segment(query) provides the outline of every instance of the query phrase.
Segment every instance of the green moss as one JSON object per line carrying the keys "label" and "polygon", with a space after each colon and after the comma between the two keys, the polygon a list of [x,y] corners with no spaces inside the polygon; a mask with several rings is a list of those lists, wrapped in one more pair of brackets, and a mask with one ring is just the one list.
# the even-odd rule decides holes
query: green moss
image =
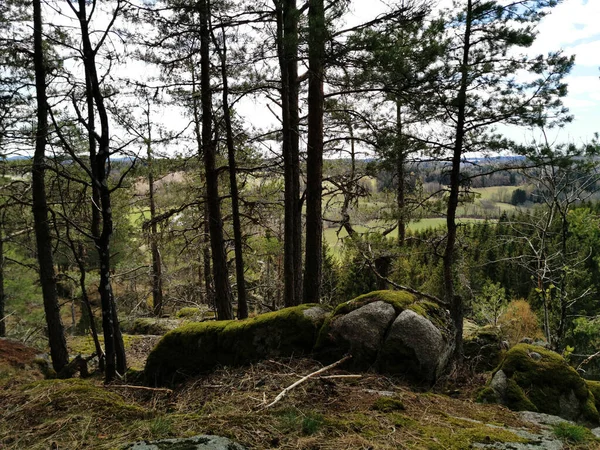
{"label": "green moss", "polygon": [[[594,398],[585,382],[578,374],[561,356],[554,352],[540,347],[523,344],[519,344],[506,353],[502,368],[508,379],[508,387],[505,402],[513,410],[531,410],[556,415],[562,414],[560,400],[574,395],[579,403],[581,412],[581,419],[597,424],[599,418],[597,409],[594,403]],[[542,356],[538,361],[528,355],[534,352]]]}
{"label": "green moss", "polygon": [[508,379],[507,384],[506,395],[505,400],[507,404],[512,410],[519,411],[532,411],[536,412],[540,410],[532,401],[528,399],[523,390],[514,380]]}
{"label": "green moss", "polygon": [[479,391],[476,397],[477,401],[481,403],[497,403],[499,399],[498,398],[496,393],[491,387],[487,386],[485,387]]}
{"label": "green moss", "polygon": [[393,413],[389,415],[394,426],[398,427],[411,428],[416,428],[418,422],[413,419],[405,415],[397,413]]}
{"label": "green moss", "polygon": [[[96,350],[94,342],[91,336],[87,335],[85,336],[74,336],[69,338],[68,343],[68,347],[71,354],[88,355],[94,354]],[[141,337],[128,334],[122,334],[123,342],[126,350],[130,349],[135,342],[141,339]],[[101,335],[98,336],[101,346],[104,344],[104,337]]]}
{"label": "green moss", "polygon": [[421,435],[433,441],[427,447],[428,449],[443,450],[460,450],[470,448],[476,443],[482,443],[491,444],[497,442],[525,443],[529,440],[518,436],[512,432],[502,428],[485,426],[485,424],[448,416],[447,421],[448,427],[434,426],[430,426],[426,425],[421,428]]}
{"label": "green moss", "polygon": [[386,413],[397,411],[402,411],[406,409],[406,408],[401,399],[392,397],[379,397],[375,402],[372,407],[372,409],[378,411]]}
{"label": "green moss", "polygon": [[596,407],[596,408],[600,413],[600,382],[598,381],[585,380],[586,383],[590,391],[594,398],[594,403]]}
{"label": "green moss", "polygon": [[157,318],[148,317],[144,318],[137,318],[132,322],[130,326],[125,328],[130,334],[139,335],[163,335],[183,324],[183,320],[179,319]]}
{"label": "green moss", "polygon": [[75,378],[71,379],[42,380],[25,386],[22,391],[36,401],[42,401],[44,410],[39,413],[41,420],[46,412],[51,416],[53,411],[69,410],[71,413],[92,411],[100,416],[121,419],[131,419],[149,417],[149,412],[142,408],[125,402],[119,395],[93,383],[87,380]]}
{"label": "green moss", "polygon": [[203,313],[201,309],[196,307],[184,307],[177,311],[176,316],[177,318],[181,318],[202,317]]}
{"label": "green moss", "polygon": [[501,337],[497,328],[489,326],[481,327],[471,324],[468,333],[464,335],[463,346],[465,359],[471,368],[476,372],[482,372],[494,370],[502,361],[505,353],[501,345]]}
{"label": "green moss", "polygon": [[431,321],[442,333],[447,339],[451,337],[451,325],[447,311],[439,305],[427,300],[422,300],[408,306],[406,309],[409,309]]}
{"label": "green moss", "polygon": [[342,304],[338,305],[333,312],[333,316],[348,314],[348,313],[368,304],[378,301],[383,301],[393,306],[397,314],[405,310],[410,305],[417,301],[417,297],[414,295],[407,292],[401,291],[381,290],[362,295]]}
{"label": "green moss", "polygon": [[240,321],[225,321],[194,323],[187,324],[166,334],[149,355],[144,372],[150,382],[160,384],[174,381],[181,375],[202,373],[210,370],[217,365],[242,365],[268,357],[289,356],[312,352],[318,331],[323,321],[316,321],[304,315],[303,311],[317,305],[306,304],[281,310]]}

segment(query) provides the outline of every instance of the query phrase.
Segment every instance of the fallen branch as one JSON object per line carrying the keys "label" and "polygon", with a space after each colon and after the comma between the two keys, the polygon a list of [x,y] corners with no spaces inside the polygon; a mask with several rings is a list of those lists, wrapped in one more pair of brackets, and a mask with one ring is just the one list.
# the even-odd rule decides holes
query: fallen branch
{"label": "fallen branch", "polygon": [[272,407],[287,395],[287,393],[299,385],[312,378],[320,374],[338,366],[350,359],[353,355],[348,355],[332,364],[322,368],[316,371],[305,376],[299,380],[295,382],[286,388],[278,394],[274,401],[264,407],[266,409]]}
{"label": "fallen branch", "polygon": [[577,371],[581,371],[580,370],[585,372],[582,368],[582,366],[586,365],[594,359],[600,356],[600,350],[592,355],[589,356],[578,365],[577,370]]}
{"label": "fallen branch", "polygon": [[357,379],[362,378],[362,375],[360,375],[356,374],[356,375],[349,374],[347,375],[335,375],[323,376],[316,378],[319,379]]}
{"label": "fallen branch", "polygon": [[114,385],[108,385],[105,387],[110,388],[118,388],[127,389],[140,390],[149,391],[160,392],[164,392],[168,394],[172,394],[174,392],[170,389],[166,388],[156,388],[140,386],[126,385],[112,384]]}

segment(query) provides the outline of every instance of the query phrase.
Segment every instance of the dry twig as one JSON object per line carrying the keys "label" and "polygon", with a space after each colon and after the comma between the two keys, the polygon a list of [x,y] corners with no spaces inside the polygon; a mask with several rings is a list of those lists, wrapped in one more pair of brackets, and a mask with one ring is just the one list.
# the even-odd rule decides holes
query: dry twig
{"label": "dry twig", "polygon": [[320,369],[305,376],[299,380],[295,382],[286,388],[278,394],[274,401],[264,407],[266,409],[272,407],[287,395],[287,393],[299,385],[312,378],[322,373],[327,371],[340,365],[351,358],[351,355],[348,355],[336,362]]}
{"label": "dry twig", "polygon": [[168,394],[172,394],[174,392],[170,389],[166,388],[156,388],[141,386],[126,385],[112,384],[113,385],[108,385],[105,387],[112,388],[119,388],[126,389],[141,390],[159,392],[164,392]]}

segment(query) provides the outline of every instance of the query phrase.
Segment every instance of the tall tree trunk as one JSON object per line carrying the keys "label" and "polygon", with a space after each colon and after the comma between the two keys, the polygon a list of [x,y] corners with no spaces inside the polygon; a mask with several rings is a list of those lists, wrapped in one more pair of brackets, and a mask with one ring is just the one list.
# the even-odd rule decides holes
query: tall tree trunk
{"label": "tall tree trunk", "polygon": [[202,249],[203,257],[204,281],[207,304],[216,309],[216,303],[213,278],[212,276],[210,242],[210,235],[209,214],[207,201],[204,202],[203,227],[203,251]]}
{"label": "tall tree trunk", "polygon": [[455,295],[454,278],[454,271],[455,251],[457,232],[456,215],[459,199],[461,158],[465,132],[465,116],[467,96],[469,61],[472,13],[472,0],[468,0],[467,5],[466,25],[461,66],[461,81],[457,99],[457,106],[458,110],[456,122],[455,137],[450,178],[450,192],[447,210],[447,236],[446,245],[443,257],[443,271],[446,302],[450,305],[450,311],[455,330],[454,342],[455,346],[454,354],[457,361],[462,360],[463,352],[463,342],[462,338],[464,313],[461,296]]}
{"label": "tall tree trunk", "polygon": [[[96,159],[97,151],[96,147],[94,97],[89,73],[86,70],[86,96],[88,119],[88,140],[90,167],[93,179],[97,179],[97,164]],[[100,234],[101,219],[100,206],[100,191],[96,183],[92,182],[91,226],[91,233],[94,238],[98,238]]]}
{"label": "tall tree trunk", "polygon": [[34,224],[40,275],[51,357],[55,371],[59,373],[68,363],[68,354],[62,321],[61,321],[53,259],[50,230],[48,222],[48,210],[45,186],[45,152],[48,127],[46,89],[46,70],[44,60],[42,36],[42,17],[40,0],[33,0],[34,19],[34,57],[37,104],[37,117],[36,142],[32,168],[32,197]]}
{"label": "tall tree trunk", "polygon": [[200,54],[201,60],[200,64],[201,68],[200,80],[201,92],[202,120],[202,142],[206,179],[207,200],[209,213],[209,227],[211,243],[213,270],[217,316],[219,320],[229,320],[233,318],[231,287],[229,283],[227,261],[225,250],[218,184],[218,173],[216,167],[216,143],[212,138],[212,95],[210,83],[210,35],[209,24],[210,0],[200,0],[200,35],[201,43]]}
{"label": "tall tree trunk", "polygon": [[155,188],[154,183],[152,144],[152,136],[150,116],[150,102],[148,98],[146,100],[147,106],[146,117],[148,133],[147,146],[148,180],[149,190],[148,194],[149,200],[151,224],[150,231],[150,241],[152,261],[152,285],[153,307],[153,312],[156,317],[162,315],[163,303],[162,274],[162,266],[161,255],[158,246],[158,231],[157,224],[155,220],[156,216]]}
{"label": "tall tree trunk", "polygon": [[326,33],[325,27],[324,4],[323,0],[310,0],[308,13],[309,29],[309,70],[307,160],[306,215],[306,243],[304,285],[304,303],[319,303],[321,292],[322,266],[322,185],[323,151],[323,130],[324,96],[323,87],[325,44]]}
{"label": "tall tree trunk", "polygon": [[100,86],[95,60],[96,53],[91,44],[89,33],[85,0],[78,0],[79,9],[78,16],[81,30],[84,66],[88,77],[94,102],[99,116],[101,128],[98,140],[98,152],[96,156],[95,173],[93,183],[99,191],[101,220],[101,233],[95,237],[96,248],[99,254],[100,268],[100,277],[99,290],[102,307],[102,317],[106,356],[105,381],[109,382],[113,380],[117,373],[124,374],[126,370],[126,360],[123,341],[119,325],[115,302],[112,289],[110,269],[110,241],[113,231],[113,225],[111,203],[111,194],[108,184],[108,165],[110,154],[110,140],[108,116]]}
{"label": "tall tree trunk", "polygon": [[293,306],[301,303],[302,299],[302,220],[300,198],[299,118],[298,55],[298,20],[299,14],[296,4],[296,0],[275,0],[277,12],[277,39],[281,80],[282,121],[285,196],[284,201],[284,301],[286,306]]}
{"label": "tall tree trunk", "polygon": [[234,245],[237,287],[238,300],[237,319],[244,319],[248,317],[248,306],[244,270],[243,249],[242,251],[243,243],[239,207],[239,196],[237,180],[235,150],[231,120],[231,113],[229,105],[229,92],[227,68],[227,47],[225,33],[223,28],[223,45],[220,49],[215,38],[215,44],[221,60],[222,92],[222,97],[224,120],[226,128],[226,142],[228,154],[228,159],[230,186],[230,191],[232,207],[232,214],[234,237]]}
{"label": "tall tree trunk", "polygon": [[2,225],[0,222],[0,337],[6,337],[6,332],[5,301],[6,301],[4,285],[4,264],[5,260],[4,255],[4,238],[2,229]]}
{"label": "tall tree trunk", "polygon": [[[202,260],[203,270],[203,280],[205,288],[206,299],[206,303],[216,309],[216,304],[211,265],[210,236],[210,225],[206,186],[203,193],[204,202],[200,213],[203,218]],[[194,61],[191,62],[190,69],[192,80],[192,101],[194,121],[194,129],[199,158],[203,160],[203,148],[201,122],[200,111],[200,106],[198,101],[197,82],[195,66]]]}
{"label": "tall tree trunk", "polygon": [[405,197],[405,151],[402,130],[402,117],[401,104],[399,98],[396,101],[396,138],[395,143],[396,169],[396,173],[398,181],[397,190],[397,197],[398,219],[397,225],[398,229],[398,244],[403,245],[405,241],[406,235]]}

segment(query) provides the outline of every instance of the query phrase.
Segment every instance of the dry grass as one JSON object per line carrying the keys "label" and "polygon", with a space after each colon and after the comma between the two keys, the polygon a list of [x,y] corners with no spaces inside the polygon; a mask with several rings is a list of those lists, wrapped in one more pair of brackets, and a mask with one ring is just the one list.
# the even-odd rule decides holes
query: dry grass
{"label": "dry grass", "polygon": [[[467,398],[455,399],[445,395],[415,392],[401,380],[363,372],[359,378],[330,378],[348,373],[335,369],[300,385],[272,408],[264,409],[284,388],[323,365],[307,358],[267,361],[243,368],[221,368],[208,375],[189,380],[169,392],[120,387],[103,386],[100,378],[38,381],[34,377],[28,382],[0,386],[0,443],[1,449],[48,449],[55,441],[60,449],[112,449],[137,440],[212,434],[230,437],[252,449],[278,448],[283,449],[464,449],[474,442],[514,439],[513,435],[504,430],[491,428],[474,421],[507,426],[533,428],[521,421],[517,415],[500,406],[476,404]],[[388,395],[396,399],[403,408],[382,411],[373,407],[378,399]],[[460,392],[470,393],[470,387]],[[146,353],[143,347],[138,356]]]}

